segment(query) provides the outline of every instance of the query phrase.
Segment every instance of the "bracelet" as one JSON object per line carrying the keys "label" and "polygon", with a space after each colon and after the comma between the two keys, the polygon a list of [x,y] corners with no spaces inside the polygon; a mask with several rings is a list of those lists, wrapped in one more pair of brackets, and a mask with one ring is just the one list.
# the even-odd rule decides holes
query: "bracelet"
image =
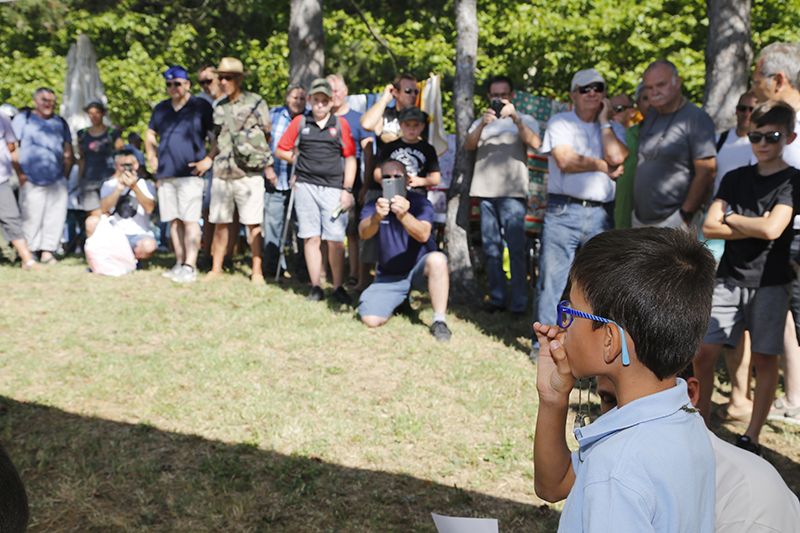
{"label": "bracelet", "polygon": [[513,120],[513,121],[515,125],[519,125],[522,121],[522,119],[518,114],[518,118],[515,120]]}
{"label": "bracelet", "polygon": [[609,123],[611,122],[606,122],[608,123],[601,124],[600,127],[602,129],[607,128],[611,129],[612,127],[613,126]]}

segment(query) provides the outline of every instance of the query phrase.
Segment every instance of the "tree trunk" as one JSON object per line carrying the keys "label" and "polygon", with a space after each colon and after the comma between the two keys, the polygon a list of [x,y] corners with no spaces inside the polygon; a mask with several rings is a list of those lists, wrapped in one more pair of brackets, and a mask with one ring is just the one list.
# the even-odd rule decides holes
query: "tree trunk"
{"label": "tree trunk", "polygon": [[323,0],[291,0],[288,39],[290,70],[289,80],[290,84],[296,83],[308,88],[313,80],[323,76],[324,58]]}
{"label": "tree trunk", "polygon": [[704,102],[704,108],[714,121],[718,133],[736,126],[735,108],[741,95],[748,90],[747,82],[753,57],[751,38],[751,0],[707,0],[709,25],[706,52],[706,68]]}
{"label": "tree trunk", "polygon": [[474,119],[474,101],[475,71],[478,42],[478,24],[476,6],[476,0],[455,0],[457,35],[456,64],[453,99],[455,111],[457,147],[455,164],[452,181],[447,198],[447,213],[445,235],[445,250],[449,259],[450,272],[451,300],[455,302],[474,302],[480,299],[481,295],[476,278],[469,238],[470,188],[474,163],[474,152],[467,152],[464,148],[467,131]]}

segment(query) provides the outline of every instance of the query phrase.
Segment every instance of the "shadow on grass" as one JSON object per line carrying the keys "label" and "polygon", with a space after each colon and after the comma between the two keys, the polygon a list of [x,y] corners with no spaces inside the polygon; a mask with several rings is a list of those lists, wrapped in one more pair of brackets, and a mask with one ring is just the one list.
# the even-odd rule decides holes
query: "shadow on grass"
{"label": "shadow on grass", "polygon": [[70,414],[59,409],[0,397],[0,421],[3,439],[26,484],[31,507],[30,533],[45,531],[105,532],[130,531],[328,531],[435,532],[430,512],[448,515],[498,518],[503,532],[555,532],[559,514],[546,506],[538,507],[450,487],[404,475],[339,466],[314,457],[278,454],[247,443],[233,445],[196,436],[166,432],[144,424],[129,424]]}

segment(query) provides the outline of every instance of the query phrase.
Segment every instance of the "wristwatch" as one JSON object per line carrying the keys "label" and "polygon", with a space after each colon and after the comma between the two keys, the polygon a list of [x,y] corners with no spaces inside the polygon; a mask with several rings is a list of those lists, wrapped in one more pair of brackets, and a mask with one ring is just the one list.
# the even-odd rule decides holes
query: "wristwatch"
{"label": "wristwatch", "polygon": [[694,213],[682,209],[679,210],[680,215],[684,221],[685,223],[690,224],[694,216]]}
{"label": "wristwatch", "polygon": [[349,187],[343,187],[344,191],[349,192],[347,193],[353,194],[353,189]]}
{"label": "wristwatch", "polygon": [[723,216],[723,218],[722,223],[727,225],[727,217],[733,214],[735,214],[735,211],[730,207],[728,207]]}

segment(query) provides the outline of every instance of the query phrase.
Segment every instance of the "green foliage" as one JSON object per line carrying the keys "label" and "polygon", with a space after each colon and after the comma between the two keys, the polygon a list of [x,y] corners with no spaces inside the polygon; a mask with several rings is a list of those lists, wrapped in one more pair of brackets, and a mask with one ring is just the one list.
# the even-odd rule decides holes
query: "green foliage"
{"label": "green foliage", "polygon": [[[44,84],[62,92],[68,49],[82,31],[89,36],[95,48],[113,119],[127,129],[144,130],[154,104],[166,97],[161,74],[169,64],[182,64],[192,72],[203,63],[215,64],[226,54],[240,58],[251,75],[246,78],[245,87],[258,92],[273,106],[281,103],[289,75],[287,33],[290,1],[248,0],[233,2],[218,0],[122,0],[114,4],[97,0],[22,0],[0,6],[0,66],[5,74],[0,82],[0,100],[19,106],[30,105],[32,90]],[[633,92],[647,63],[666,56],[678,65],[687,95],[695,102],[701,101],[704,88],[704,54],[707,31],[706,3],[700,0],[536,0],[524,2],[478,0],[480,46],[477,64],[476,111],[483,107],[484,81],[497,72],[509,74],[520,89],[566,101],[569,81],[576,70],[595,66],[606,76],[611,92]],[[432,72],[442,75],[447,131],[453,131],[451,92],[455,67],[456,32],[453,0],[330,0],[325,3],[326,71],[343,74],[352,93],[379,92],[399,71],[408,71],[422,79]],[[797,40],[796,29],[800,24],[800,0],[753,0],[752,25],[756,50],[777,40]]]}

